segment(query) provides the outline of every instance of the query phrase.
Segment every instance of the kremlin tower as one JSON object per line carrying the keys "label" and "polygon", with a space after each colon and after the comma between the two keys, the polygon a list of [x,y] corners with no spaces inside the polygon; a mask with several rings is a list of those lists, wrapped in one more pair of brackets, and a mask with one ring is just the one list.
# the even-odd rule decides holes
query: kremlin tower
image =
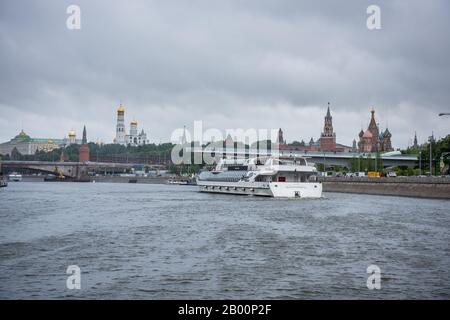
{"label": "kremlin tower", "polygon": [[336,135],[334,131],[333,130],[332,118],[330,110],[330,103],[328,103],[328,106],[327,113],[324,120],[324,129],[321,135],[320,142],[320,150],[322,151],[326,151],[331,152],[336,151]]}
{"label": "kremlin tower", "polygon": [[90,160],[90,156],[89,147],[87,144],[87,137],[86,132],[86,128],[84,125],[83,134],[82,143],[79,150],[79,162],[89,162]]}
{"label": "kremlin tower", "polygon": [[282,145],[286,144],[285,140],[284,139],[283,132],[281,128],[279,128],[277,139],[277,143],[280,145]]}
{"label": "kremlin tower", "polygon": [[124,116],[125,110],[121,102],[117,110],[117,119],[116,132],[116,136],[114,140],[114,143],[124,145],[126,144],[125,135],[126,137],[125,126],[125,118]]}

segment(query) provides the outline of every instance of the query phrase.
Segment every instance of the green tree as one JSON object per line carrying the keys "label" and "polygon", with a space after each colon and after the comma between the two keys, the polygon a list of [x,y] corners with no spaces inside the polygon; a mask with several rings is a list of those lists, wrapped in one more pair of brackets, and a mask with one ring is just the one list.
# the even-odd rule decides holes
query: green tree
{"label": "green tree", "polygon": [[[450,152],[450,134],[443,138],[433,142],[432,147],[432,155],[433,165],[431,169],[434,174],[439,171],[438,167],[441,155],[446,152]],[[422,145],[419,149],[409,148],[404,151],[406,153],[413,154],[417,154],[421,153],[422,165],[422,169],[425,171],[430,171],[429,161],[430,155],[429,150],[430,152],[430,147],[429,142]],[[450,159],[446,159],[444,163],[448,164],[450,163]]]}
{"label": "green tree", "polygon": [[353,156],[350,162],[350,170],[353,172],[357,172],[358,170],[358,158],[354,156]]}
{"label": "green tree", "polygon": [[383,166],[383,161],[381,157],[381,155],[378,151],[377,153],[376,156],[376,167],[378,172],[379,172],[383,171],[384,165]]}
{"label": "green tree", "polygon": [[415,173],[413,168],[412,167],[408,167],[406,171],[406,175],[409,176],[414,176]]}
{"label": "green tree", "polygon": [[11,152],[11,160],[22,160],[23,158],[21,154],[15,146]]}
{"label": "green tree", "polygon": [[297,141],[293,141],[293,142],[287,145],[291,146],[305,146],[305,143],[303,139],[301,142]]}

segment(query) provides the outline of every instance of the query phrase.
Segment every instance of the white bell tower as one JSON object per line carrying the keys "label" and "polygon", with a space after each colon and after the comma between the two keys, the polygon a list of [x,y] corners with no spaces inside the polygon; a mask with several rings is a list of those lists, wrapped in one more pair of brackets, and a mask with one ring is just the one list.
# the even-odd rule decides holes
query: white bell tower
{"label": "white bell tower", "polygon": [[125,129],[125,121],[124,114],[125,110],[121,102],[117,110],[117,119],[116,132],[116,136],[114,140],[114,143],[124,145],[126,144],[125,138],[126,134]]}

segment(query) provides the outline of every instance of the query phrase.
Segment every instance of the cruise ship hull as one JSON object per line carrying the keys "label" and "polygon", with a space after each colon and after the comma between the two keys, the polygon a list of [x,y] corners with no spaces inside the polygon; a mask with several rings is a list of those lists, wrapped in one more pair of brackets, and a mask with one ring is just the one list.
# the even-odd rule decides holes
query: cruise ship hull
{"label": "cruise ship hull", "polygon": [[197,184],[202,192],[226,194],[243,195],[264,196],[268,197],[285,198],[320,198],[322,194],[322,184],[318,183],[304,182],[300,183],[294,182],[241,182],[243,181],[235,182],[197,181]]}

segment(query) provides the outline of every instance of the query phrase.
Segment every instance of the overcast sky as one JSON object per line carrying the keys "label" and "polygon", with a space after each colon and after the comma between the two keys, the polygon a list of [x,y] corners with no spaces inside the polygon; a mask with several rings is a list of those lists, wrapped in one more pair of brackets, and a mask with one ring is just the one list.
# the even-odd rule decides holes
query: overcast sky
{"label": "overcast sky", "polygon": [[[23,128],[32,137],[63,138],[72,127],[81,136],[83,124],[87,126],[89,140],[111,142],[115,136],[116,108],[122,100],[126,110],[127,131],[133,116],[148,134],[151,142],[169,141],[173,130],[185,126],[192,129],[194,120],[202,120],[204,129],[253,128],[260,129],[283,128],[287,141],[317,139],[322,131],[327,102],[331,102],[331,109],[338,143],[350,145],[361,129],[367,127],[370,117],[369,108],[374,105],[377,120],[382,128],[389,127],[394,147],[404,147],[411,143],[416,130],[420,141],[425,141],[433,129],[437,137],[450,133],[450,118],[437,117],[438,112],[450,112],[450,2],[445,0],[415,1],[363,1],[238,0],[144,1],[52,1],[48,0],[24,1],[2,0],[0,4],[0,142],[8,141]],[[366,26],[367,8],[372,3],[381,7],[381,30],[368,30]],[[72,3],[81,7],[81,30],[70,30],[66,28],[67,8]]]}

